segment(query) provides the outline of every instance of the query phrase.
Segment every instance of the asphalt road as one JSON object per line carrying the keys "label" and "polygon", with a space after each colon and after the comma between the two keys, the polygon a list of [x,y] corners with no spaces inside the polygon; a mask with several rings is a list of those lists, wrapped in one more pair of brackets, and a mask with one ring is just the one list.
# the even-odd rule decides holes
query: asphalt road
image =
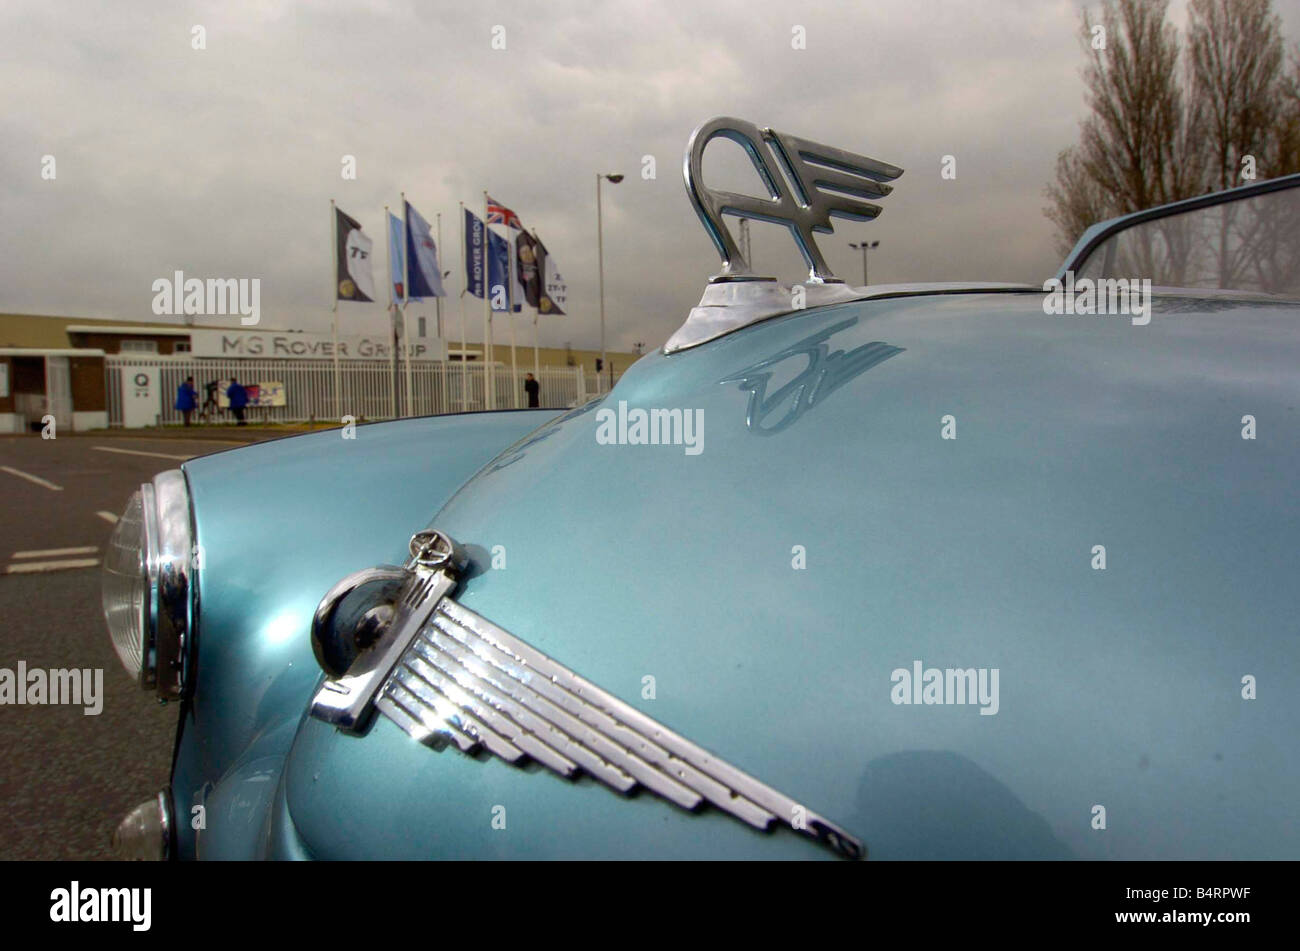
{"label": "asphalt road", "polygon": [[110,835],[123,814],[167,784],[178,705],[162,706],[129,677],[112,649],[100,608],[100,560],[114,524],[132,490],[159,471],[179,466],[183,459],[233,447],[232,442],[63,435],[53,440],[25,436],[0,438],[0,668],[17,672],[20,660],[30,669],[102,669],[102,712],[87,716],[83,707],[3,704],[0,712],[0,859],[111,859]]}

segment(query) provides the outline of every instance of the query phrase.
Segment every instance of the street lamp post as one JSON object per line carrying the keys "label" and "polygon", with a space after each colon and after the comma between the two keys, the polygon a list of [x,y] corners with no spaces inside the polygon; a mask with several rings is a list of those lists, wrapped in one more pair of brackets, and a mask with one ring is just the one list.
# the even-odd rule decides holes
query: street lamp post
{"label": "street lamp post", "polygon": [[603,230],[601,192],[602,179],[606,179],[612,184],[617,184],[622,181],[624,176],[618,173],[596,173],[596,182],[597,214],[598,222],[598,261],[600,313],[601,361],[602,372],[608,365],[606,349],[605,312],[604,297],[603,266]]}
{"label": "street lamp post", "polygon": [[849,242],[849,247],[861,250],[863,259],[863,284],[865,287],[868,283],[868,249],[873,249],[879,246],[880,242],[879,240],[868,242],[864,241],[860,243]]}

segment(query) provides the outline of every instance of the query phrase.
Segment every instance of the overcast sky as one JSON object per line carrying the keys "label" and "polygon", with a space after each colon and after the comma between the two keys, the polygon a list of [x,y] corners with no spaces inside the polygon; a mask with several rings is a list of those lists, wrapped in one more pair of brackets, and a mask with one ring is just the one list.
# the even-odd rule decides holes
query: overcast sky
{"label": "overcast sky", "polygon": [[[870,262],[872,283],[958,279],[1041,281],[1059,261],[1042,194],[1058,151],[1072,142],[1084,111],[1076,0],[924,0],[593,3],[589,0],[512,3],[410,2],[330,3],[5,0],[0,12],[0,191],[6,250],[0,258],[0,312],[151,320],[152,282],[182,269],[187,276],[261,278],[263,324],[276,328],[329,329],[332,279],[328,202],[332,197],[376,239],[376,283],[382,288],[382,209],[403,191],[429,220],[441,211],[445,267],[454,268],[445,318],[458,335],[460,268],[458,201],[480,207],[484,188],[539,231],[569,283],[569,316],[543,321],[542,345],[596,347],[599,339],[594,174],[614,170],[628,178],[604,189],[606,298],[610,349],[660,345],[681,322],[720,263],[684,194],[680,160],[691,129],[714,115],[730,115],[897,164],[906,170],[875,223],[840,222],[819,244],[836,274],[860,284],[862,258],[846,244],[865,237],[882,241]],[[783,231],[754,226],[756,267],[786,279],[799,278],[798,258]],[[340,305],[343,332],[377,331],[385,325],[383,303]],[[742,166],[725,160],[724,141],[706,165],[716,184],[739,185]],[[1300,37],[1300,0],[1277,2],[1289,46]],[[356,156],[357,180],[341,178],[342,156]],[[944,155],[956,157],[956,180],[939,176]],[[57,179],[40,178],[44,155],[55,156]],[[793,27],[804,27],[807,49],[791,49]],[[192,49],[193,26],[206,30],[206,50]],[[471,329],[480,326],[482,305],[467,303]],[[655,157],[657,178],[641,177],[646,155]],[[497,25],[505,27],[506,50],[491,48]],[[1181,25],[1186,3],[1174,0],[1173,19]]]}

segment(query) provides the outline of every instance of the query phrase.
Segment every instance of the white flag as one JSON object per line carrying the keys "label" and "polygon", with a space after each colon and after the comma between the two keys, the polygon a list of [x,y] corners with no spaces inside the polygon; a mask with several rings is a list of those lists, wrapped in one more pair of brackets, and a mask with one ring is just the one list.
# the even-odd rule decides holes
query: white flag
{"label": "white flag", "polygon": [[372,240],[363,233],[358,222],[336,207],[336,293],[337,299],[368,302],[375,299],[371,256]]}
{"label": "white flag", "polygon": [[364,298],[373,301],[375,297],[373,279],[371,254],[373,242],[361,229],[354,229],[349,232],[346,244],[347,258],[347,273]]}

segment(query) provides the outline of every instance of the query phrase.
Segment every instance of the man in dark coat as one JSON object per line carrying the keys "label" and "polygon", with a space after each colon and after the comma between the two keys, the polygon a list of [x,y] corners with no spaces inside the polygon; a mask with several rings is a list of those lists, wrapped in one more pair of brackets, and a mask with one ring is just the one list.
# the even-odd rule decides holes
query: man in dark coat
{"label": "man in dark coat", "polygon": [[191,426],[191,416],[197,406],[197,394],[193,377],[189,376],[178,388],[175,409],[182,412],[185,426]]}
{"label": "man in dark coat", "polygon": [[237,425],[241,426],[245,425],[244,410],[248,403],[247,390],[232,376],[230,385],[227,389],[226,394],[229,401],[231,410],[237,421]]}
{"label": "man in dark coat", "polygon": [[524,386],[527,396],[529,408],[540,407],[540,385],[532,373],[527,373]]}
{"label": "man in dark coat", "polygon": [[200,422],[206,418],[219,416],[220,410],[217,394],[220,383],[217,379],[205,383],[205,399],[199,413]]}

